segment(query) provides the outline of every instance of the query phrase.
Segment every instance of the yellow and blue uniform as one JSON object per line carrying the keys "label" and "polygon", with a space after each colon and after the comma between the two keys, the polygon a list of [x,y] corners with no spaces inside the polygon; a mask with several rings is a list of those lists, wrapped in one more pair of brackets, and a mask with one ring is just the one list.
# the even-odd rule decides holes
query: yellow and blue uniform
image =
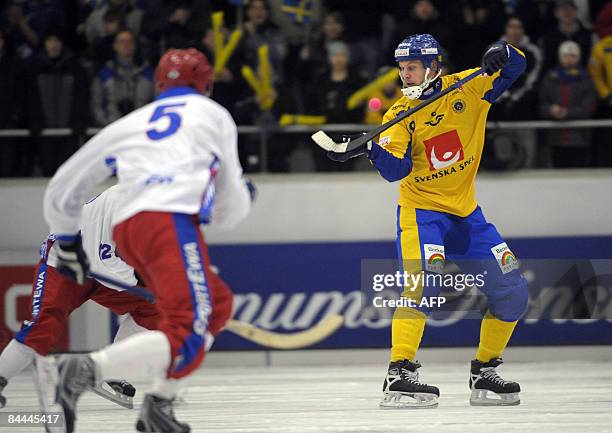
{"label": "yellow and blue uniform", "polygon": [[[487,274],[486,284],[480,289],[487,295],[488,313],[484,322],[477,359],[486,362],[501,355],[516,323],[525,310],[527,303],[527,285],[520,273],[514,256],[494,226],[486,220],[475,198],[474,182],[483,151],[487,113],[491,105],[518,77],[525,70],[525,57],[519,50],[509,46],[509,62],[503,69],[491,76],[484,74],[473,79],[461,87],[383,132],[368,154],[372,163],[383,177],[391,182],[400,180],[397,216],[397,239],[398,255],[403,266],[410,272],[435,272],[437,265],[448,259],[458,263],[467,274]],[[397,308],[395,319],[410,318],[419,320],[393,320],[393,344],[391,360],[413,359],[419,346],[428,308],[407,309]],[[476,70],[468,70],[439,78],[420,98],[429,98]],[[414,107],[421,102],[402,97],[386,113],[383,122],[387,122],[402,112]],[[421,288],[423,296],[436,296],[441,288],[428,286]]]}

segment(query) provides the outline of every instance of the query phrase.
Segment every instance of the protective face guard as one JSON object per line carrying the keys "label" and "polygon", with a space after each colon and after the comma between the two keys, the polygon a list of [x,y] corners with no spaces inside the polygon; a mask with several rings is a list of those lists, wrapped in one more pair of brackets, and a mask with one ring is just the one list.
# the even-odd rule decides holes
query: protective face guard
{"label": "protective face guard", "polygon": [[435,81],[441,74],[441,69],[439,69],[437,73],[433,78],[429,78],[429,76],[431,69],[430,67],[427,67],[425,73],[425,77],[423,81],[420,85],[410,86],[406,86],[403,78],[400,71],[399,75],[404,85],[401,90],[404,96],[408,97],[409,99],[414,100],[419,99],[423,92],[429,86],[431,82]]}

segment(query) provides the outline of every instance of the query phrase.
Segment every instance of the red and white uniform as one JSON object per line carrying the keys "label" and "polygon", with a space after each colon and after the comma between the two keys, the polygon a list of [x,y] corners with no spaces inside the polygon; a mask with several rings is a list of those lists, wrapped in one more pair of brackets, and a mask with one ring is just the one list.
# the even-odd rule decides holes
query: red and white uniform
{"label": "red and white uniform", "polygon": [[[92,300],[119,315],[130,314],[132,320],[140,327],[151,330],[156,329],[161,316],[156,307],[143,299],[127,292],[122,292],[89,278],[82,286],[58,273],[55,236],[51,234],[41,247],[40,261],[37,266],[32,292],[31,304],[31,317],[25,321],[21,330],[14,336],[17,341],[33,349],[40,355],[46,355],[59,339],[71,313],[88,300]],[[111,276],[126,284],[137,285],[137,280],[133,269],[116,256],[114,243],[111,237],[110,217],[116,196],[116,187],[111,187],[84,206],[82,232],[84,250],[91,259],[91,268],[105,275]]]}
{"label": "red and white uniform", "polygon": [[231,116],[223,107],[189,87],[174,87],[161,93],[155,101],[129,114],[106,127],[90,140],[61,167],[50,182],[44,200],[45,219],[59,239],[73,237],[78,231],[81,208],[88,190],[112,174],[117,174],[116,205],[112,215],[113,238],[123,260],[133,267],[156,297],[161,317],[158,328],[162,332],[143,337],[137,336],[92,355],[104,377],[116,377],[125,370],[163,372],[167,378],[178,379],[192,372],[203,361],[206,332],[219,325],[213,313],[218,297],[215,279],[209,271],[209,260],[203,236],[199,229],[199,222],[203,221],[230,228],[246,216],[250,208],[250,195],[243,179],[237,151],[237,129]]}
{"label": "red and white uniform", "polygon": [[[51,235],[43,244],[33,286],[31,316],[15,336],[17,341],[33,349],[41,355],[46,355],[59,339],[70,314],[87,300],[92,300],[120,315],[129,313],[133,321],[142,328],[155,330],[161,317],[154,304],[150,304],[143,299],[107,283],[103,284],[93,279],[88,279],[83,286],[59,274],[56,269],[57,263],[55,235]],[[81,232],[84,250],[90,259],[90,269],[128,285],[136,285],[138,282],[133,269],[118,256],[112,236],[111,215],[116,205],[117,189],[114,185],[91,200],[83,207]],[[210,271],[210,284],[215,294],[213,301],[213,312],[208,329],[213,336],[217,335],[231,315],[233,297],[230,289],[220,277]]]}

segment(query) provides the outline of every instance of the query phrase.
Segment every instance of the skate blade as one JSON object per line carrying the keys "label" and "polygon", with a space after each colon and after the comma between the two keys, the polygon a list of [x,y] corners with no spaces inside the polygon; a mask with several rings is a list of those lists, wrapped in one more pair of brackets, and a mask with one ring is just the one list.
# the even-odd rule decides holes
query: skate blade
{"label": "skate blade", "polygon": [[[58,371],[56,361],[53,356],[48,356],[44,357],[36,354],[32,368],[33,379],[39,403],[40,412],[44,414],[54,415],[60,413],[63,418],[63,410],[61,406],[55,402],[55,391],[58,381]],[[48,433],[66,433],[65,422],[60,422],[56,424],[44,424],[45,431]]]}
{"label": "skate blade", "polygon": [[102,382],[102,384],[98,386],[90,388],[91,391],[104,398],[125,408],[129,409],[133,409],[134,405],[133,402],[133,398],[120,393],[115,390],[111,387],[106,382]]}
{"label": "skate blade", "polygon": [[438,407],[438,398],[435,394],[421,393],[385,392],[379,406],[382,409],[432,409]]}
{"label": "skate blade", "polygon": [[472,393],[470,397],[470,406],[515,406],[520,404],[520,400],[519,393],[496,394],[492,390],[491,393],[497,397],[495,398],[491,398],[487,397],[488,390],[472,390]]}

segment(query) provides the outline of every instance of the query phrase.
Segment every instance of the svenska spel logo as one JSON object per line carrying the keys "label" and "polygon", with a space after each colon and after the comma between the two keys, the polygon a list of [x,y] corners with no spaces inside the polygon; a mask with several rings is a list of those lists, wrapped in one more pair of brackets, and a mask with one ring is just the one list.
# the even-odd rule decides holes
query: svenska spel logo
{"label": "svenska spel logo", "polygon": [[426,154],[429,164],[430,171],[435,171],[449,166],[464,159],[463,147],[456,129],[423,141],[426,148]]}

